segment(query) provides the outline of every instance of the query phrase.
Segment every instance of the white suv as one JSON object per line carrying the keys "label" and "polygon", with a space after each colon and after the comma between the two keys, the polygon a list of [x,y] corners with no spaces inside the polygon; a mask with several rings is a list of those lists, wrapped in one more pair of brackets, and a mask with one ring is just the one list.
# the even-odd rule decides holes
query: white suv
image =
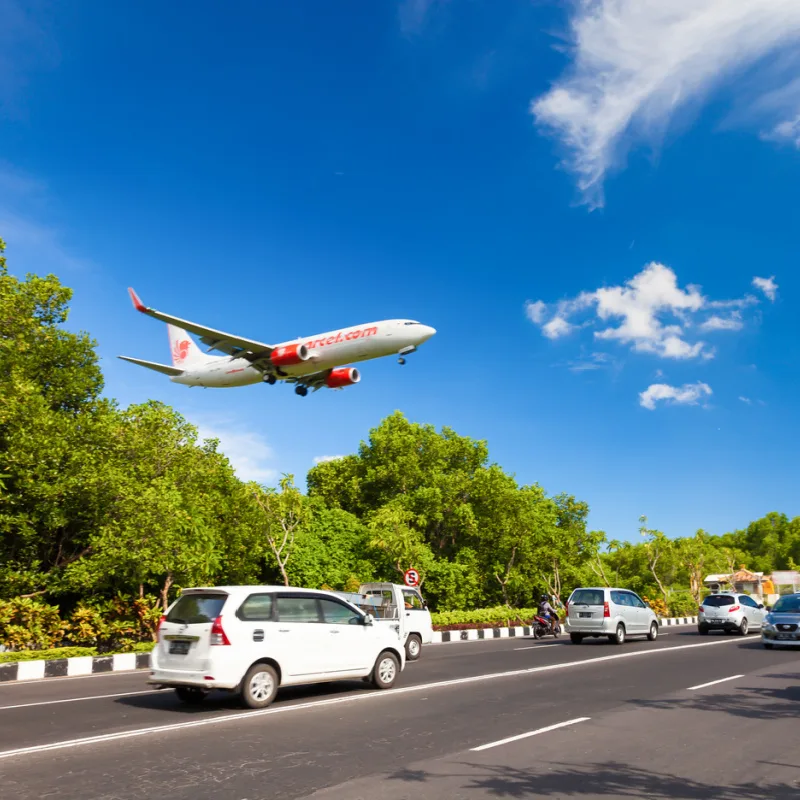
{"label": "white suv", "polygon": [[212,688],[238,692],[249,708],[264,708],[272,702],[280,686],[365,678],[377,689],[390,689],[405,666],[405,653],[397,627],[373,623],[372,617],[330,592],[270,586],[229,586],[185,589],[160,622],[156,646],[152,653],[149,683],[174,688],[183,702],[200,703]]}
{"label": "white suv", "polygon": [[596,588],[578,588],[571,595],[567,604],[567,628],[573,643],[580,644],[586,636],[598,637],[606,636],[611,642],[622,645],[629,636],[643,635],[653,642],[657,638],[659,631],[659,619],[649,606],[635,593],[626,589],[602,587]]}

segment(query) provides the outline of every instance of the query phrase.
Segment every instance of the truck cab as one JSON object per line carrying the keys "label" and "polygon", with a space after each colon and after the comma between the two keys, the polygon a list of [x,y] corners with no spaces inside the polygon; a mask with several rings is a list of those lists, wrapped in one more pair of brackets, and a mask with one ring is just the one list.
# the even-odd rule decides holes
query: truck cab
{"label": "truck cab", "polygon": [[418,589],[386,582],[388,583],[368,583],[360,585],[358,593],[337,593],[342,597],[367,613],[371,614],[377,623],[394,624],[397,628],[400,639],[404,644],[407,661],[414,661],[420,658],[422,646],[431,643],[433,638],[433,628],[431,615],[426,602]]}

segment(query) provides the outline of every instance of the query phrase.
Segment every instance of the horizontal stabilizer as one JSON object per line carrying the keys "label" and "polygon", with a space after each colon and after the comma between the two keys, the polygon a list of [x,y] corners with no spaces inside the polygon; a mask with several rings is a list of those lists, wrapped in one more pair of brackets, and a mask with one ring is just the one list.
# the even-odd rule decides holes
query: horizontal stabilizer
{"label": "horizontal stabilizer", "polygon": [[184,374],[184,370],[171,366],[135,358],[124,356],[117,356],[121,359],[144,367],[169,376],[174,377]]}

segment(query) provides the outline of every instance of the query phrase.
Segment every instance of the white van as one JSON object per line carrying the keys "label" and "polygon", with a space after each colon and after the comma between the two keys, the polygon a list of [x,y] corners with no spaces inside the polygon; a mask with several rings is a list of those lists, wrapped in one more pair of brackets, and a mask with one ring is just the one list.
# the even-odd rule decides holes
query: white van
{"label": "white van", "polygon": [[374,623],[373,617],[331,592],[271,586],[226,586],[185,589],[160,620],[157,644],[151,655],[150,684],[174,688],[182,701],[199,704],[212,688],[238,692],[249,708],[264,708],[273,701],[279,687],[351,679],[366,679],[377,689],[390,689],[405,666],[405,652],[398,628]]}
{"label": "white van", "polygon": [[433,625],[430,611],[419,590],[402,585],[389,583],[369,583],[360,585],[358,593],[335,593],[355,605],[365,612],[371,613],[375,616],[376,622],[390,622],[398,625],[400,638],[404,645],[407,661],[414,661],[420,658],[422,645],[430,644],[433,639]]}

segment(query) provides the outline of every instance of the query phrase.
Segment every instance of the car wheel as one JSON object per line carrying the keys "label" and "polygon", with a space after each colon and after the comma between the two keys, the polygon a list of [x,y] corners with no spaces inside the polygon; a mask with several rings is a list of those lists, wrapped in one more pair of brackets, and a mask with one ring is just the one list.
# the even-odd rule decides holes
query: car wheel
{"label": "car wheel", "polygon": [[379,656],[373,669],[372,678],[372,684],[376,689],[383,690],[389,689],[393,687],[396,681],[399,671],[399,662],[396,656],[392,653],[388,651],[384,651]]}
{"label": "car wheel", "polygon": [[763,642],[763,647],[766,649],[773,649],[773,643],[769,642]]}
{"label": "car wheel", "polygon": [[701,635],[708,635],[709,631],[708,627],[702,626],[698,626],[698,633]]}
{"label": "car wheel", "polygon": [[617,626],[615,634],[614,634],[609,637],[609,640],[613,643],[617,645],[621,645],[625,643],[626,637],[626,632],[623,624],[621,623]]}
{"label": "car wheel", "polygon": [[202,704],[206,697],[207,693],[200,689],[189,687],[177,687],[175,690],[176,695],[181,702],[187,705],[198,705]]}
{"label": "car wheel", "polygon": [[578,633],[571,633],[570,635],[570,639],[573,644],[581,644],[583,639],[582,635]]}
{"label": "car wheel", "polygon": [[421,654],[421,646],[422,648],[421,637],[417,634],[410,634],[405,644],[406,657],[408,661],[415,661],[419,659]]}
{"label": "car wheel", "polygon": [[749,629],[748,621],[746,617],[744,617],[741,624],[739,628],[739,634],[743,636],[747,636]]}
{"label": "car wheel", "polygon": [[658,630],[658,626],[656,622],[653,622],[650,627],[649,633],[647,638],[651,641],[655,641],[657,639],[659,631]]}
{"label": "car wheel", "polygon": [[272,703],[277,693],[279,682],[276,670],[268,664],[259,663],[253,665],[246,674],[242,682],[241,693],[242,700],[247,707],[254,709],[264,709]]}

